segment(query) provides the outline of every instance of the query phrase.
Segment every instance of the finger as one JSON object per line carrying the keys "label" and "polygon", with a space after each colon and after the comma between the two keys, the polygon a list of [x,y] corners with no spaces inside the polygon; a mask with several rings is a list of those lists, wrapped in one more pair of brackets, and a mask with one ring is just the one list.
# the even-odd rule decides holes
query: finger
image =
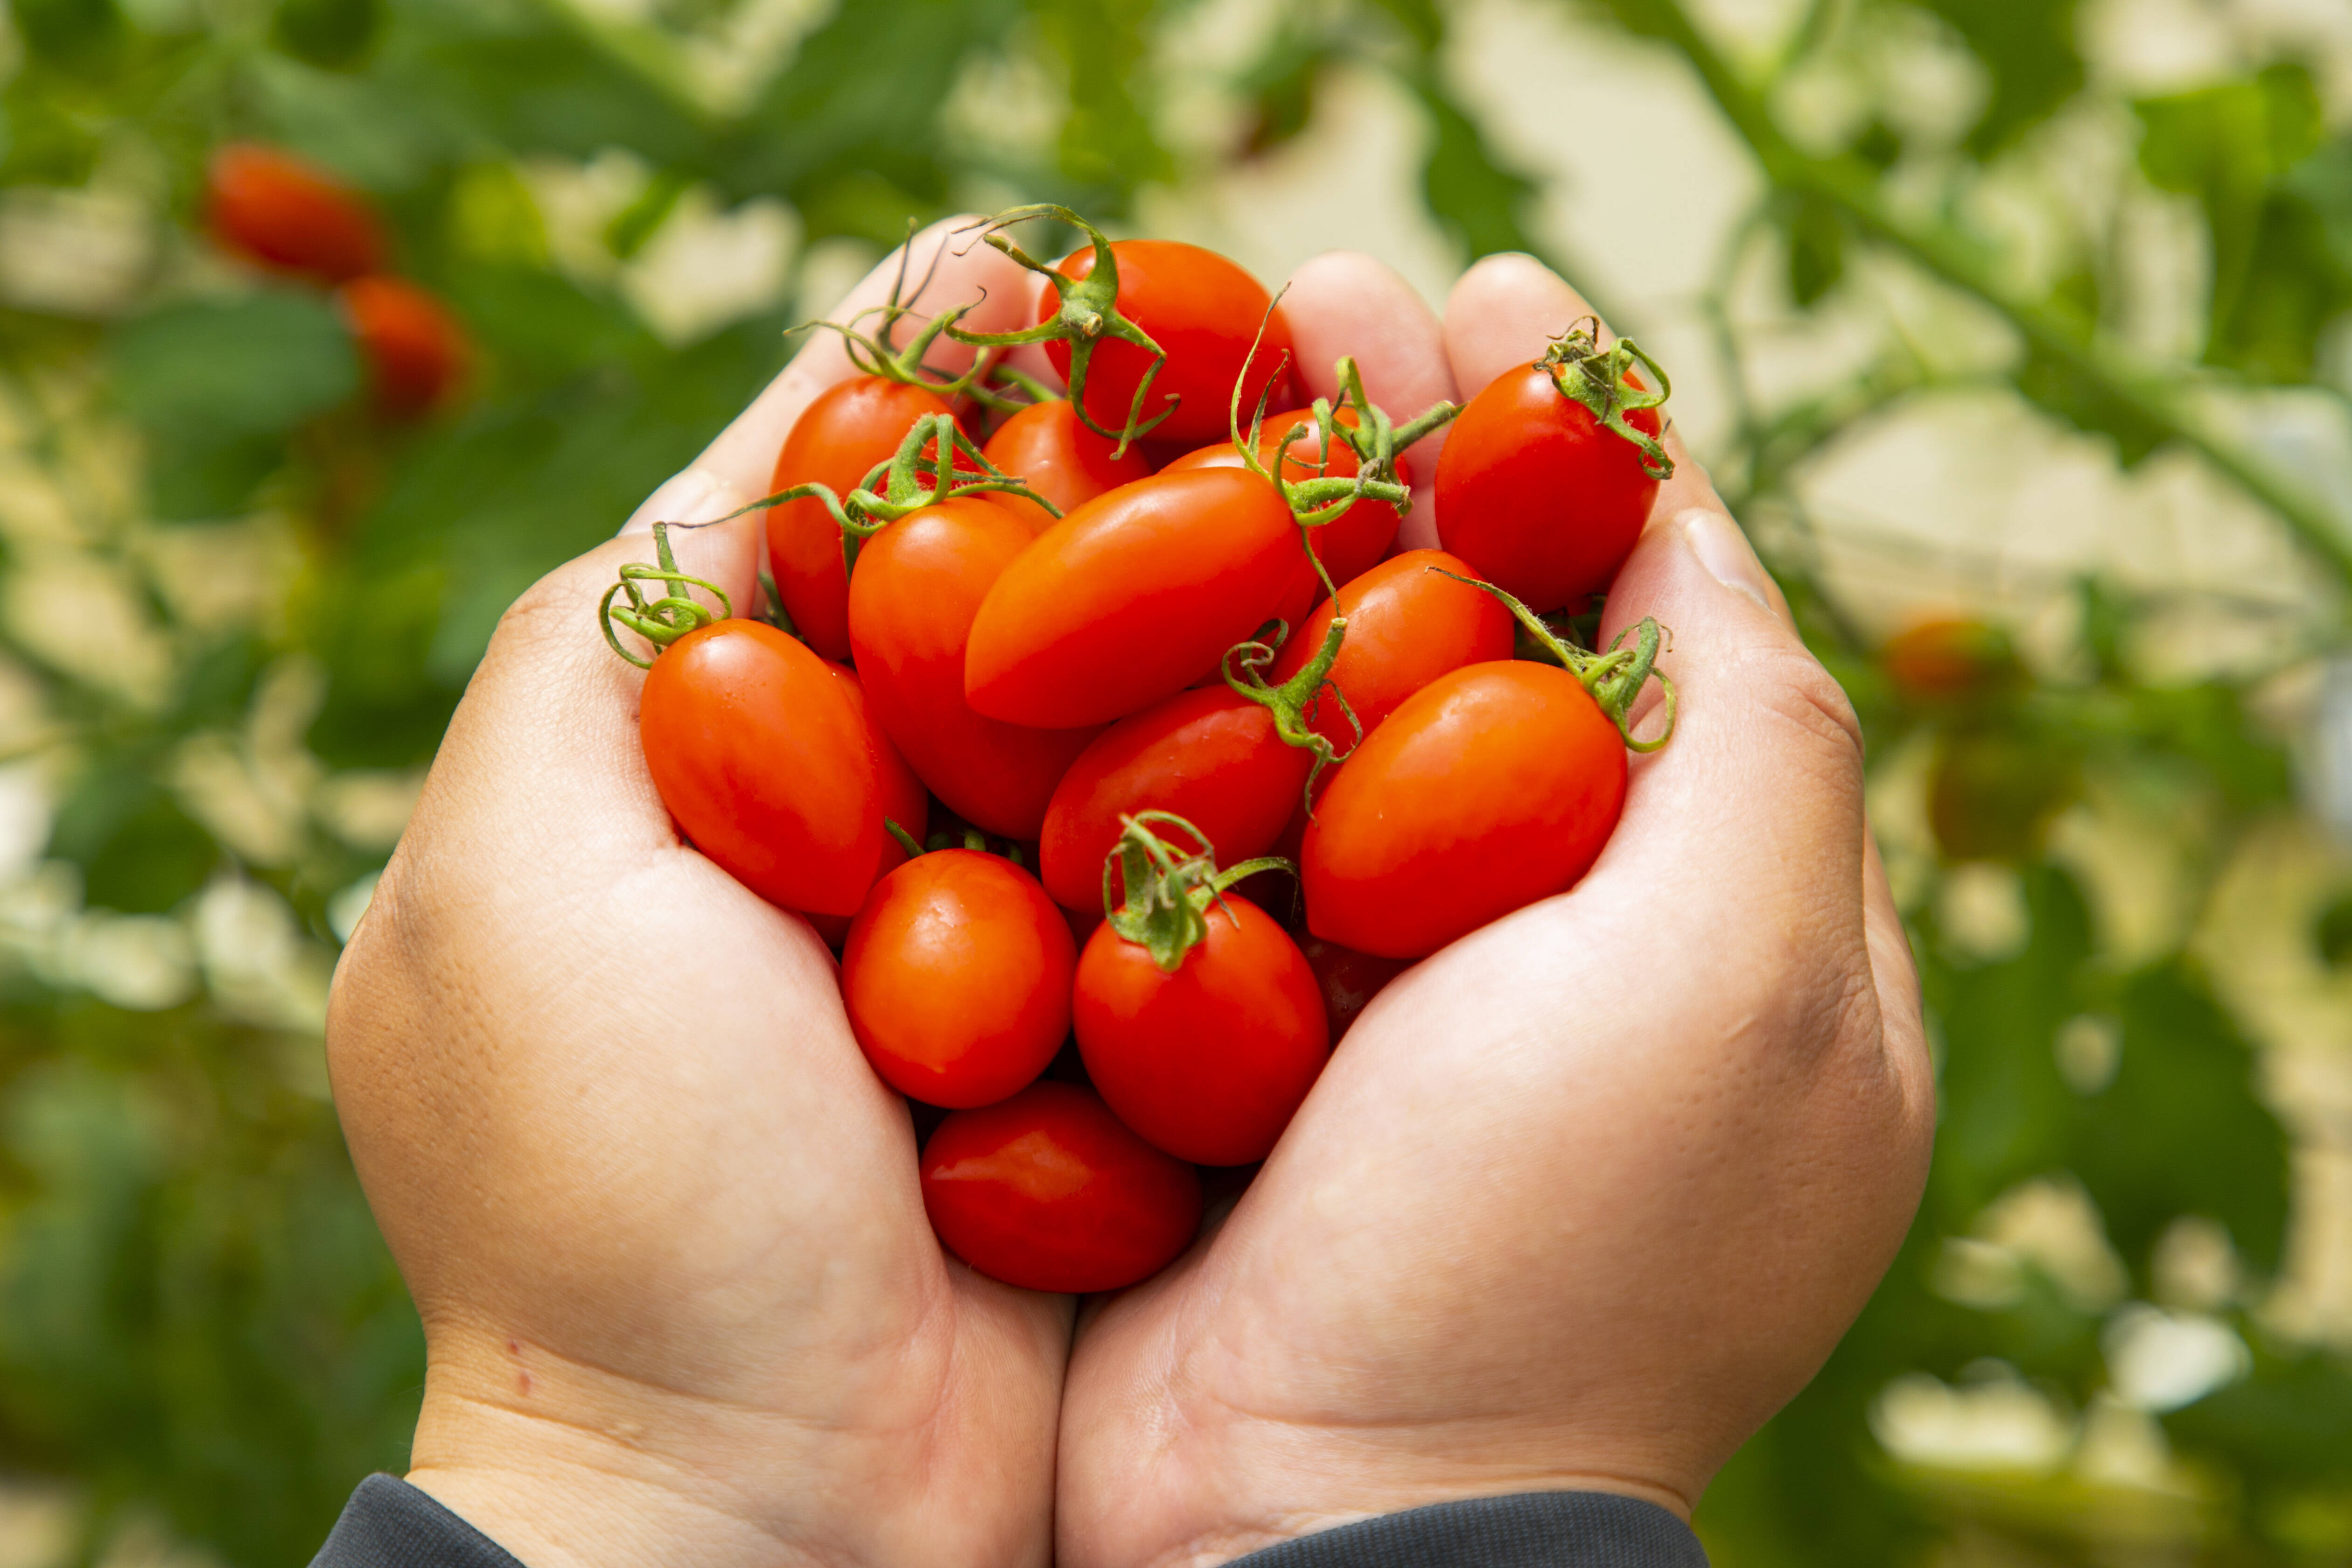
{"label": "finger", "polygon": [[[845,325],[883,304],[904,274],[902,300],[925,317],[960,303],[980,300],[961,323],[975,332],[1010,331],[1028,323],[1036,290],[1029,274],[971,230],[975,219],[968,216],[944,219],[926,228],[877,266],[826,318]],[[793,360],[687,469],[753,500],[764,494],[782,441],[806,405],[826,389],[857,373],[838,333],[815,329]],[[943,338],[932,345],[926,361],[951,375],[970,366],[975,350]],[[629,527],[648,528],[653,519],[643,507]],[[901,323],[897,335],[902,340],[918,328],[911,319]],[[863,325],[870,331],[879,324],[869,316]]]}
{"label": "finger", "polygon": [[[1343,355],[1355,358],[1369,398],[1402,425],[1438,402],[1458,400],[1441,322],[1412,285],[1388,266],[1360,252],[1334,251],[1311,258],[1294,273],[1282,304],[1293,338],[1296,374],[1309,397],[1338,397],[1336,363]],[[1413,505],[1402,522],[1399,545],[1405,549],[1435,547],[1433,479],[1445,434],[1442,428],[1410,448]]]}
{"label": "finger", "polygon": [[1464,274],[1449,296],[1444,315],[1444,341],[1455,382],[1464,399],[1472,398],[1504,372],[1539,359],[1549,342],[1580,321],[1596,315],[1590,304],[1576,289],[1535,258],[1518,252],[1485,257]]}
{"label": "finger", "polygon": [[1885,1054],[1914,1114],[1932,1125],[1935,1098],[1933,1064],[1927,1040],[1916,963],[1874,834],[1864,816],[1863,908],[1866,940],[1881,1016]]}

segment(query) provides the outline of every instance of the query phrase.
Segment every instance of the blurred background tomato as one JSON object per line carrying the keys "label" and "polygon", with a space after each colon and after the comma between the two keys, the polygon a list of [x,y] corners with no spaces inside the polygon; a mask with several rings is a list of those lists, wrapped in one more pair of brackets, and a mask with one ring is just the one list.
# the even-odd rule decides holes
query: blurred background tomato
{"label": "blurred background tomato", "polygon": [[788,357],[787,326],[827,309],[915,216],[1058,199],[1129,232],[1214,246],[1270,281],[1332,245],[1387,257],[1434,305],[1471,258],[1518,248],[1546,257],[1673,370],[1679,426],[1747,521],[1870,733],[1874,824],[1923,964],[1944,1098],[1934,1182],[1914,1235],[1863,1321],[1812,1387],[1729,1467],[1697,1520],[1721,1565],[2352,1563],[2352,9],[2335,0],[1340,0],[1302,6],[1162,0],[6,0],[0,35],[0,1563],[305,1563],[358,1475],[400,1465],[421,1382],[421,1335],[342,1157],[320,1051],[325,984],[499,609],[543,569],[603,537]]}

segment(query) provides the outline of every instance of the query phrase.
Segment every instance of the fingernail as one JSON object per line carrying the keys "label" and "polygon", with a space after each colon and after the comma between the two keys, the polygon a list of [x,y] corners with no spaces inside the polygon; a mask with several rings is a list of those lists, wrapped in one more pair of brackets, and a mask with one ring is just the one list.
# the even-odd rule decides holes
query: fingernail
{"label": "fingernail", "polygon": [[620,535],[649,533],[656,521],[687,523],[709,521],[730,513],[753,498],[743,496],[735,487],[704,470],[689,468],[674,475],[647,498],[618,531]]}
{"label": "fingernail", "polygon": [[1708,573],[1719,582],[1786,621],[1789,614],[1779,592],[1747,540],[1734,523],[1721,512],[1695,508],[1682,512],[1676,521],[1693,553]]}

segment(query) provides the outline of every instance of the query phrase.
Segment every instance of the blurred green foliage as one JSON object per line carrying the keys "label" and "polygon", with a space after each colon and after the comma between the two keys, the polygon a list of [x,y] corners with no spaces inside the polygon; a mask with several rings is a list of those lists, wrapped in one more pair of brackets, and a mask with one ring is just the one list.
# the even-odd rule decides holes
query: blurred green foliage
{"label": "blurred green foliage", "polygon": [[[359,1474],[401,1464],[422,1381],[422,1338],[359,1197],[326,1103],[316,1035],[326,965],[501,608],[539,573],[604,535],[783,363],[794,296],[826,263],[878,254],[914,219],[1017,195],[1128,217],[1142,187],[1272,152],[1309,131],[1336,70],[1381,72],[1423,115],[1426,206],[1462,257],[1540,245],[1539,178],[1503,156],[1451,63],[1458,13],[1434,0],[1363,0],[1290,8],[1222,81],[1235,121],[1220,153],[1168,133],[1166,41],[1187,0],[867,0],[829,10],[704,0],[9,0],[0,178],[0,803],[26,768],[56,805],[0,889],[0,1465],[67,1482],[83,1557],[141,1518],[239,1564],[305,1562]],[[2088,584],[2069,658],[1937,688],[1865,639],[1801,547],[1774,560],[1815,644],[1855,697],[1884,768],[1915,765],[1925,834],[1902,871],[1944,1076],[1938,1158],[1922,1217],[1865,1316],[1811,1389],[1732,1464],[1700,1514],[1724,1564],[1900,1563],[1958,1539],[2002,1562],[2352,1563],[2352,1370],[2254,1313],[2282,1267],[2293,1194],[2289,1142],[2261,1093],[2257,1054],[2181,931],[2123,958],[2078,868],[2049,851],[2054,820],[2120,800],[2174,831],[2195,905],[2249,833],[2295,810],[2284,742],[2254,719],[2248,678],[2152,683],[2127,656],[2147,608]],[[1796,5],[1778,51],[1728,51],[1674,0],[1599,0],[1578,10],[1682,58],[1765,174],[1748,233],[1777,240],[1790,308],[1832,310],[1866,254],[1914,268],[2009,321],[2017,348],[2000,380],[2130,462],[2186,447],[2244,486],[2333,568],[2326,516],[2181,400],[2193,388],[2311,384],[2352,300],[2352,140],[2328,129],[2305,64],[2269,58],[2196,90],[2108,106],[2137,127],[2137,179],[2194,205],[2212,262],[2197,364],[2144,364],[2116,348],[2115,256],[2093,251],[2021,295],[1957,196],[2095,94],[2070,0],[1848,0]],[[397,232],[397,267],[447,299],[477,342],[477,374],[459,405],[417,426],[383,425],[362,405],[362,368],[330,298],[226,261],[201,231],[204,157],[235,138],[285,143],[368,191]],[[1954,1400],[2015,1387],[2061,1423],[2123,1420],[2158,1452],[2165,1486],[2047,1465],[1937,1466],[1888,1439],[1892,1390],[1924,1373]],[[1775,118],[1781,85],[1872,30],[1912,28],[1971,63],[1982,98],[1944,148],[1878,112],[1802,146]],[[659,329],[638,292],[686,213],[781,201],[797,226],[797,274],[721,321]],[[1801,404],[1742,408],[1727,449],[1706,454],[1738,505],[1787,508],[1807,461],[1935,376],[1896,353]],[[2119,1339],[2147,1300],[2236,1337],[2245,1373],[2173,1408],[2117,1404]],[[2218,1234],[2223,1283],[2188,1301],[2162,1258]],[[25,236],[89,255],[27,286]],[[2321,959],[2345,963],[2352,921],[2337,903],[2313,931]],[[1945,200],[1884,202],[1895,180],[1945,180]]]}

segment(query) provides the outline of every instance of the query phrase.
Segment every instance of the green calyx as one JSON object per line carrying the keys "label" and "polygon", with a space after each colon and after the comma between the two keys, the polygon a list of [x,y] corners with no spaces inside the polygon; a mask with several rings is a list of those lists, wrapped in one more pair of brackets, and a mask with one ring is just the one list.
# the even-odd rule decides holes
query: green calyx
{"label": "green calyx", "polygon": [[[1209,907],[1213,903],[1238,925],[1223,898],[1225,890],[1244,878],[1271,869],[1297,874],[1294,862],[1276,857],[1261,857],[1219,871],[1206,837],[1186,819],[1165,811],[1149,810],[1121,816],[1122,837],[1106,860],[1104,878],[1105,921],[1121,939],[1145,948],[1162,973],[1175,973],[1192,949],[1208,938]],[[1154,823],[1181,830],[1203,847],[1186,856],[1151,829]]]}
{"label": "green calyx", "polygon": [[[732,615],[729,595],[713,583],[678,571],[667,533],[674,527],[699,527],[656,521],[653,527],[656,563],[627,563],[621,567],[618,581],[605,592],[599,607],[600,623],[608,644],[625,659],[641,668],[649,668],[653,661],[636,655],[621,643],[617,629],[626,628],[654,644],[657,653],[688,633]],[[687,592],[695,586],[705,590],[719,602],[715,614]],[[660,596],[649,598],[640,584],[652,581],[667,585]],[[626,605],[614,604],[625,595]]]}
{"label": "green calyx", "polygon": [[[923,388],[950,402],[965,397],[998,412],[1011,411],[1053,395],[1031,379],[999,363],[999,350],[982,347],[964,373],[951,377],[926,363],[931,348],[982,301],[973,300],[925,318],[914,336],[904,346],[893,346],[900,322],[919,314],[905,301],[915,226],[910,218],[908,244],[900,248],[898,268],[885,303],[858,313],[846,323],[824,321],[807,321],[789,331],[823,330],[840,335],[847,359],[861,374]],[[929,287],[947,251],[942,246],[912,292],[917,299]]]}
{"label": "green calyx", "polygon": [[[989,350],[1061,341],[1069,350],[1068,395],[1078,419],[1092,432],[1116,443],[1114,458],[1173,414],[1177,399],[1171,394],[1165,407],[1149,418],[1143,417],[1150,392],[1168,356],[1156,342],[1118,310],[1118,266],[1108,237],[1069,208],[1055,204],[1040,204],[1009,209],[976,225],[986,242],[1028,270],[1044,277],[1057,293],[1058,308],[1045,321],[1015,332],[971,334],[950,321],[942,328],[952,341]],[[1124,341],[1151,355],[1153,360],[1136,388],[1123,429],[1115,432],[1099,426],[1087,407],[1084,394],[1094,349],[1104,340]],[[1086,279],[1072,279],[1046,263],[1030,256],[1001,231],[1034,218],[1053,218],[1083,231],[1091,245],[1095,264]]]}
{"label": "green calyx", "polygon": [[[1620,633],[1608,650],[1597,653],[1563,640],[1547,622],[1513,595],[1494,584],[1432,566],[1426,569],[1491,595],[1510,609],[1526,638],[1544,658],[1556,662],[1575,677],[1617,729],[1629,749],[1640,754],[1657,751],[1670,741],[1676,721],[1677,696],[1672,680],[1654,667],[1657,656],[1672,643],[1654,617],[1645,617],[1638,626]],[[1654,677],[1664,697],[1664,727],[1654,739],[1639,740],[1631,732],[1630,713],[1644,685]],[[1623,647],[1629,635],[1634,641],[1631,647]]]}
{"label": "green calyx", "polygon": [[910,858],[942,850],[959,848],[983,854],[998,854],[1017,868],[1024,867],[1024,853],[1018,842],[1008,839],[1000,841],[1002,848],[992,846],[987,835],[978,828],[966,826],[960,834],[943,831],[931,834],[927,841],[919,842],[895,820],[885,816],[884,828]]}
{"label": "green calyx", "polygon": [[[1228,650],[1222,664],[1223,676],[1233,691],[1269,710],[1278,737],[1286,744],[1311,752],[1314,759],[1303,788],[1303,807],[1312,818],[1317,783],[1326,769],[1344,760],[1362,740],[1363,729],[1339,686],[1328,678],[1347,630],[1347,617],[1335,615],[1314,658],[1280,686],[1268,684],[1264,675],[1277,657],[1279,641],[1246,641]],[[1306,711],[1327,687],[1355,731],[1356,739],[1343,753],[1309,724]]]}
{"label": "green calyx", "polygon": [[[1675,467],[1660,440],[1628,423],[1629,413],[1662,407],[1671,395],[1671,382],[1661,365],[1630,339],[1621,338],[1604,350],[1598,342],[1598,318],[1588,318],[1552,342],[1537,365],[1549,371],[1558,391],[1582,405],[1600,425],[1640,448],[1647,475],[1661,482],[1672,477]],[[1636,363],[1656,381],[1654,391],[1635,384],[1630,377]]]}

